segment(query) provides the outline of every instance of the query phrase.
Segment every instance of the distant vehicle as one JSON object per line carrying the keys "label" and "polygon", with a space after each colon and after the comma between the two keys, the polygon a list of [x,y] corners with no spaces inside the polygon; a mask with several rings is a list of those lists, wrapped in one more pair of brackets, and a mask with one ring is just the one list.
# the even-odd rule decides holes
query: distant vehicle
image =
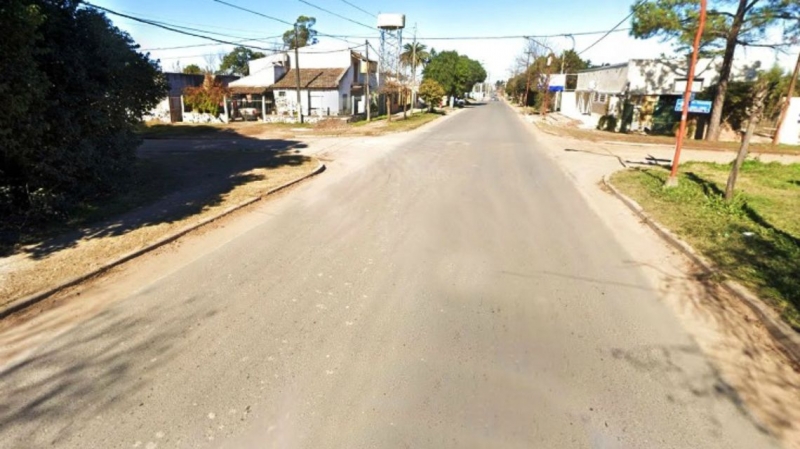
{"label": "distant vehicle", "polygon": [[464,99],[457,99],[455,102],[456,106],[461,107],[465,106],[466,103]]}

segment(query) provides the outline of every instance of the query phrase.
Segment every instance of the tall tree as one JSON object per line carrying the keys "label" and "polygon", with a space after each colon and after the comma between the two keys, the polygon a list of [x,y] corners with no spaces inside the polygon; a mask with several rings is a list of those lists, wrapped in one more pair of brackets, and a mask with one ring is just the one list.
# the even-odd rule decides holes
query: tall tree
{"label": "tall tree", "polygon": [[297,26],[297,39],[295,39],[295,27],[287,31],[283,34],[283,38],[284,46],[288,49],[293,49],[315,44],[318,42],[316,37],[318,33],[313,28],[316,23],[316,18],[302,15],[298,17],[296,22]]}
{"label": "tall tree", "polygon": [[0,41],[0,97],[9,99],[0,110],[0,214],[4,219],[22,214],[34,217],[38,214],[64,213],[71,202],[108,194],[122,188],[133,165],[138,140],[133,130],[145,112],[155,106],[166,93],[166,82],[157,63],[138,51],[138,47],[129,36],[112,25],[104,15],[75,1],[29,0],[5,0],[0,7],[0,28],[9,34]]}
{"label": "tall tree", "polygon": [[238,46],[223,57],[219,69],[220,74],[224,74],[248,76],[249,74],[249,68],[248,61],[265,57],[264,53],[256,52],[246,47]]}
{"label": "tall tree", "polygon": [[[768,29],[786,19],[796,4],[795,0],[710,0],[707,23],[702,46],[704,52],[722,50],[723,57],[719,72],[720,77],[711,115],[708,133],[708,140],[718,141],[721,130],[722,110],[731,76],[736,48],[740,46],[774,46],[764,42]],[[631,35],[644,39],[656,37],[675,42],[680,50],[686,50],[691,42],[698,23],[698,0],[654,0],[650,2],[638,2],[632,7],[633,13]]]}
{"label": "tall tree", "polygon": [[471,59],[454,51],[443,51],[435,55],[426,66],[423,72],[424,79],[433,79],[445,90],[445,94],[451,97],[461,96],[468,91],[477,83],[485,81],[487,74],[480,62]]}
{"label": "tall tree", "polygon": [[202,74],[204,73],[202,69],[196,64],[190,64],[188,65],[182,69],[182,73],[187,74]]}
{"label": "tall tree", "polygon": [[427,50],[427,46],[418,42],[406,43],[403,47],[403,51],[400,56],[400,61],[403,65],[412,69],[412,72],[416,73],[416,71],[420,65],[423,65],[430,59],[431,55]]}

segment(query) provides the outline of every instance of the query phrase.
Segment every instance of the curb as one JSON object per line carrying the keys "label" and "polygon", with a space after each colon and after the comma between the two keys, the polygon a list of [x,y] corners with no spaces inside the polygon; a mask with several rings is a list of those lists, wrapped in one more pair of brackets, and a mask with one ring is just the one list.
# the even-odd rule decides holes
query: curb
{"label": "curb", "polygon": [[310,173],[269,190],[261,196],[250,199],[226,209],[216,215],[187,226],[144,247],[126,254],[86,273],[64,282],[56,286],[18,299],[0,308],[0,320],[40,302],[65,289],[79,284],[89,279],[100,275],[113,268],[172,242],[189,233],[259,201],[271,195],[325,171],[326,167],[320,160],[318,166]]}
{"label": "curb", "polygon": [[[728,279],[721,282],[722,287],[728,292],[736,297],[751,309],[765,327],[779,348],[791,361],[796,366],[800,366],[800,335],[780,319],[770,307],[744,286],[733,280]],[[663,239],[686,256],[707,274],[717,273],[719,271],[713,265],[677,236],[650,217],[636,201],[621,192],[608,180],[607,176],[603,176],[602,182],[609,190]]]}

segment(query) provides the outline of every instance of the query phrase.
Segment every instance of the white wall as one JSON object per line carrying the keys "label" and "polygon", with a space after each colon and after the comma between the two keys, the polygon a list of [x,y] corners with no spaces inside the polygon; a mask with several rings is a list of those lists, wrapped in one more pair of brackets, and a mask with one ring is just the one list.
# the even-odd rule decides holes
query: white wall
{"label": "white wall", "polygon": [[[348,90],[348,97],[345,101],[341,96],[340,90],[301,90],[301,102],[303,115],[327,115],[329,110],[331,116],[344,115],[350,114],[351,100]],[[296,113],[296,90],[279,90],[275,92],[276,106],[279,113],[283,112]],[[314,106],[315,110],[310,112],[310,106]],[[285,97],[281,97],[281,92],[285,93]]]}
{"label": "white wall", "polygon": [[[685,88],[685,82],[681,83],[677,80],[686,80],[688,76],[688,60],[629,60],[628,80],[630,84],[630,93],[636,95],[671,95],[680,94]],[[707,58],[698,60],[695,75],[695,91],[701,91],[716,83],[719,77],[716,64],[714,59]],[[679,88],[675,89],[677,84]]]}
{"label": "white wall", "polygon": [[593,91],[610,94],[616,94],[624,92],[627,82],[629,66],[628,64],[595,69],[578,73],[576,91]]}
{"label": "white wall", "polygon": [[[305,47],[299,49],[300,68],[342,68],[351,66],[351,51],[348,49],[341,49],[341,45],[334,48],[318,44],[313,46]],[[290,63],[290,67],[296,67],[295,60],[295,53],[293,50],[288,52]]]}

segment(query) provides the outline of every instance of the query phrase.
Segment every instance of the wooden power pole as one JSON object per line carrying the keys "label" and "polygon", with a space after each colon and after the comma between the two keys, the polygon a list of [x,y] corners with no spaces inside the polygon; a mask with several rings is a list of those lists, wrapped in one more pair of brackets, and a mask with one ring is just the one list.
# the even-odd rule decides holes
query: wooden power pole
{"label": "wooden power pole", "polygon": [[367,122],[371,122],[371,99],[370,94],[371,72],[371,64],[369,58],[369,44],[368,40],[365,40],[366,52],[366,80],[365,84],[366,100],[366,118]]}
{"label": "wooden power pole", "polygon": [[676,187],[678,183],[677,175],[684,136],[686,132],[689,108],[691,100],[692,88],[694,83],[695,73],[698,58],[700,43],[705,26],[707,11],[707,0],[701,0],[700,13],[699,22],[693,45],[693,49],[687,80],[687,84],[683,98],[683,106],[679,132],[676,141],[676,148],[672,163],[671,172],[666,184],[667,187]]}
{"label": "wooden power pole", "polygon": [[297,95],[296,95],[298,119],[299,123],[303,123],[302,107],[301,96],[301,81],[299,60],[298,39],[298,25],[299,24],[295,23],[295,34],[294,38],[295,48],[295,61],[296,81]]}

